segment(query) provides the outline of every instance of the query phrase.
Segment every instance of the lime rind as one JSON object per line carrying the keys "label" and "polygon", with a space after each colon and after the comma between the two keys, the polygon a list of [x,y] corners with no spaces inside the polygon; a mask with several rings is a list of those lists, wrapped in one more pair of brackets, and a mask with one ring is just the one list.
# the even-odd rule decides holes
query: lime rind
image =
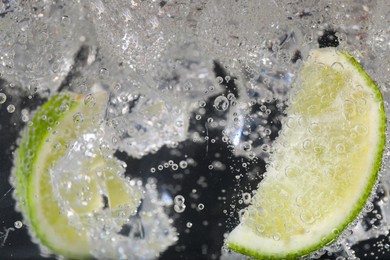
{"label": "lime rind", "polygon": [[[28,180],[31,172],[32,172],[32,165],[27,159],[34,157],[34,152],[38,150],[39,148],[42,136],[47,136],[49,133],[47,129],[49,127],[53,127],[54,124],[62,115],[61,111],[57,111],[60,113],[48,113],[45,111],[50,111],[50,107],[68,107],[72,108],[75,104],[69,95],[61,94],[53,97],[51,102],[46,103],[35,113],[33,121],[22,131],[20,142],[21,142],[14,158],[14,167],[12,176],[17,177],[12,181],[15,187],[15,192],[19,202],[18,205],[23,213],[28,219],[30,215],[26,200],[27,200]],[[30,158],[25,158],[25,155]]]}
{"label": "lime rind", "polygon": [[[36,194],[32,193],[30,184],[34,177],[33,174],[37,159],[37,153],[43,144],[42,140],[50,141],[49,140],[62,118],[68,114],[73,114],[83,103],[79,100],[82,96],[69,92],[63,92],[54,96],[36,111],[31,122],[26,127],[22,132],[19,147],[14,158],[14,167],[12,177],[12,181],[15,188],[14,197],[16,201],[16,209],[21,211],[26,225],[31,227],[28,230],[33,241],[39,245],[43,253],[48,254],[51,252],[58,252],[71,258],[85,259],[89,257],[89,254],[73,254],[69,248],[65,253],[62,249],[56,247],[46,236],[45,230],[40,226],[41,219],[35,217],[36,212],[34,206],[32,206],[33,202],[36,198]],[[65,153],[63,151],[55,151],[58,156]]]}
{"label": "lime rind", "polygon": [[[385,148],[386,118],[382,95],[379,89],[360,65],[351,55],[346,52],[338,52],[331,48],[311,53],[311,55],[322,55],[321,51],[334,57],[337,56],[337,61],[341,62],[345,65],[350,66],[359,74],[365,86],[369,87],[374,95],[374,102],[380,106],[375,108],[378,116],[378,129],[375,129],[379,134],[377,141],[376,151],[374,153],[372,163],[370,166],[371,173],[364,190],[349,214],[341,225],[337,227],[337,230],[343,231],[358,217],[370,196],[377,180],[382,161],[382,155]],[[265,246],[256,249],[256,245],[260,245],[264,243],[268,244],[266,240],[273,239],[261,237],[250,228],[241,223],[231,233],[227,240],[227,244],[228,248],[246,255],[261,259],[295,259],[299,257],[307,255],[337,240],[341,233],[332,233],[322,238],[319,242],[312,245],[302,246],[298,250],[283,251],[277,252],[270,250]]]}

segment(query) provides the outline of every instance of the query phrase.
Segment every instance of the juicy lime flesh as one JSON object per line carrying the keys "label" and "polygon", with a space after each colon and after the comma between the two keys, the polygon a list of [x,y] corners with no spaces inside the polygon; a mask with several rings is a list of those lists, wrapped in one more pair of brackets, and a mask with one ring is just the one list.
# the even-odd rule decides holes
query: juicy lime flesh
{"label": "juicy lime flesh", "polygon": [[[89,258],[90,254],[87,238],[83,229],[77,229],[68,224],[67,212],[63,212],[53,193],[51,182],[50,170],[60,158],[64,156],[74,140],[84,131],[92,131],[98,124],[97,120],[101,119],[104,106],[104,95],[100,96],[101,100],[94,108],[83,104],[83,96],[70,93],[56,95],[38,110],[33,119],[32,124],[24,132],[15,162],[16,193],[20,200],[21,209],[25,217],[31,224],[37,238],[47,247],[54,252],[63,256],[74,259]],[[140,194],[135,192],[131,193],[136,197],[131,198],[123,183],[116,173],[111,172],[107,169],[115,170],[116,165],[104,165],[111,163],[98,156],[92,161],[81,161],[93,173],[99,167],[103,167],[103,175],[106,176],[105,186],[112,208],[127,206],[128,215],[136,208],[140,199]],[[81,199],[77,190],[87,188],[92,198],[84,208],[73,207],[77,214],[90,213],[105,206],[98,188],[99,183],[96,176],[91,175],[90,181],[73,183],[71,192],[63,193],[63,198],[69,202],[71,206]]]}
{"label": "juicy lime flesh", "polygon": [[382,97],[378,89],[352,57],[345,53],[336,53],[332,48],[313,52],[312,57],[304,66],[296,83],[298,89],[292,100],[280,135],[275,142],[267,172],[243,218],[242,223],[230,234],[227,244],[232,249],[256,257],[295,257],[309,253],[333,241],[360,212],[372,190],[380,165],[384,145],[385,121]]}

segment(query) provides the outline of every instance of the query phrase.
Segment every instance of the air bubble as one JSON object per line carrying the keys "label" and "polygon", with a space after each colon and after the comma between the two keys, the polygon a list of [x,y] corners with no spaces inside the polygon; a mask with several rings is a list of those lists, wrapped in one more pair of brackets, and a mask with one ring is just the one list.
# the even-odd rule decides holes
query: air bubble
{"label": "air bubble", "polygon": [[223,111],[227,110],[229,106],[229,102],[227,98],[224,96],[220,96],[216,97],[214,101],[214,105],[215,109],[219,111]]}
{"label": "air bubble", "polygon": [[303,196],[301,195],[297,195],[295,199],[296,205],[299,207],[303,206]]}
{"label": "air bubble", "polygon": [[366,126],[365,128],[365,126],[361,124],[357,124],[354,128],[354,130],[357,134],[364,135],[368,133],[368,130]]}
{"label": "air bubble", "polygon": [[177,120],[176,122],[176,126],[179,127],[183,127],[184,126],[184,122],[181,120]]}
{"label": "air bubble", "polygon": [[257,232],[262,233],[264,232],[265,228],[266,227],[262,224],[259,224],[259,226],[258,224],[256,228]]}
{"label": "air bubble", "polygon": [[12,105],[8,105],[7,107],[7,111],[10,113],[16,112],[15,111],[15,106],[11,104]]}
{"label": "air bubble", "polygon": [[0,93],[0,104],[2,104],[6,102],[7,98],[7,97],[4,93]]}
{"label": "air bubble", "polygon": [[109,75],[109,71],[105,68],[101,68],[99,71],[99,75],[100,79],[104,79],[108,77]]}
{"label": "air bubble", "polygon": [[336,151],[339,153],[344,153],[345,151],[345,146],[342,144],[337,144],[336,147]]}
{"label": "air bubble", "polygon": [[202,100],[199,100],[198,103],[199,107],[205,107],[206,105],[206,101]]}
{"label": "air bubble", "polygon": [[67,15],[61,17],[61,24],[65,26],[72,24],[71,23],[71,18],[70,20],[69,16],[65,16]]}
{"label": "air bubble", "polygon": [[83,123],[84,119],[83,115],[79,112],[78,112],[74,114],[73,117],[73,122],[77,125],[81,125]]}
{"label": "air bubble", "polygon": [[271,149],[270,145],[266,144],[262,144],[264,145],[261,145],[261,150],[264,152],[269,153]]}
{"label": "air bubble", "polygon": [[93,94],[88,94],[84,99],[84,104],[89,107],[91,107],[95,106],[96,102],[96,100]]}
{"label": "air bubble", "polygon": [[183,160],[184,161],[180,161],[179,164],[180,168],[184,169],[187,168],[188,164],[187,162]]}
{"label": "air bubble", "polygon": [[309,139],[305,139],[302,144],[302,148],[305,150],[308,150],[310,146],[311,142],[311,140]]}
{"label": "air bubble", "polygon": [[180,204],[182,205],[174,205],[174,208],[175,212],[180,213],[184,212],[186,207],[184,204]]}
{"label": "air bubble", "polygon": [[23,224],[22,222],[18,220],[19,221],[15,221],[14,223],[14,227],[18,229],[22,228]]}
{"label": "air bubble", "polygon": [[174,202],[177,206],[178,205],[184,204],[185,200],[185,198],[181,195],[177,195],[176,197],[175,195]]}
{"label": "air bubble", "polygon": [[197,207],[199,209],[197,210],[201,210],[200,211],[204,209],[204,204],[200,203],[199,203]]}
{"label": "air bubble", "polygon": [[344,114],[345,118],[349,119],[355,116],[356,114],[356,106],[353,101],[349,100],[345,100],[344,103],[343,108],[344,106]]}
{"label": "air bubble", "polygon": [[252,147],[252,145],[250,143],[246,142],[245,141],[242,145],[243,150],[247,152],[251,151]]}
{"label": "air bubble", "polygon": [[331,65],[331,69],[340,70],[344,70],[344,66],[339,62],[335,62]]}
{"label": "air bubble", "polygon": [[57,151],[61,148],[61,143],[57,142],[53,144],[53,145],[54,150],[58,150]]}
{"label": "air bubble", "polygon": [[29,118],[29,116],[27,115],[22,115],[21,120],[24,122],[28,122]]}
{"label": "air bubble", "polygon": [[303,223],[311,224],[315,221],[314,220],[313,216],[309,213],[302,212],[300,215],[300,218]]}
{"label": "air bubble", "polygon": [[368,213],[369,212],[371,212],[374,208],[374,207],[373,203],[369,202],[365,205],[364,210],[364,211]]}
{"label": "air bubble", "polygon": [[227,99],[230,100],[230,101],[235,99],[235,95],[233,93],[229,93],[227,96]]}
{"label": "air bubble", "polygon": [[245,204],[249,204],[251,200],[251,194],[247,193],[243,193],[242,196],[243,201]]}
{"label": "air bubble", "polygon": [[186,227],[188,228],[190,228],[194,225],[190,222],[187,222]]}

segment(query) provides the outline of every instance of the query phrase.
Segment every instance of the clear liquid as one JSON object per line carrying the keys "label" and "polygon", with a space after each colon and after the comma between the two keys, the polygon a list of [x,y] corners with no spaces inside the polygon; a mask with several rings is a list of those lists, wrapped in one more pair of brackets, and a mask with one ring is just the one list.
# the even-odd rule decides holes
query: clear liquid
{"label": "clear liquid", "polygon": [[[0,38],[0,136],[3,149],[1,153],[1,174],[5,180],[10,174],[12,166],[12,151],[16,150],[18,133],[32,119],[34,110],[48,97],[60,91],[69,90],[86,94],[102,89],[111,93],[106,118],[107,132],[103,138],[108,150],[116,151],[115,156],[128,164],[125,175],[140,181],[150,201],[150,205],[145,198],[143,212],[153,212],[152,208],[160,210],[153,216],[162,222],[144,221],[137,215],[131,221],[141,230],[125,236],[137,245],[133,251],[128,248],[113,253],[119,258],[127,256],[168,259],[191,256],[208,259],[226,259],[243,257],[227,251],[223,246],[224,235],[238,223],[240,210],[247,205],[242,193],[250,193],[262,178],[270,149],[279,131],[294,77],[311,49],[331,45],[347,51],[356,57],[382,90],[388,115],[390,55],[389,8],[387,1],[283,1],[196,1],[189,3],[174,1],[92,1],[80,3],[76,1],[37,2],[7,1],[0,2]],[[388,157],[390,152],[386,149],[380,180],[367,209],[352,227],[345,231],[337,243],[321,250],[310,257],[315,258],[329,254],[335,259],[375,257],[386,260],[390,255],[388,229],[390,218],[388,196],[390,188]],[[28,237],[26,224],[17,229],[14,223],[24,220],[14,209],[15,203],[12,199],[12,187],[4,180],[0,185],[0,206],[3,213],[0,232],[0,257],[17,259],[21,255],[36,258],[42,254]],[[107,247],[107,237],[95,240],[93,252],[96,257],[105,258],[100,249]],[[153,243],[161,245],[155,251],[150,248]]]}

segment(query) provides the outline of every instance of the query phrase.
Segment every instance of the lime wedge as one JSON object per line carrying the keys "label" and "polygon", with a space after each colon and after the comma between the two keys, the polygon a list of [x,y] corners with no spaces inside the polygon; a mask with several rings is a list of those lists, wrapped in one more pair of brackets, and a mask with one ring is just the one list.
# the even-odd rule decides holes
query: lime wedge
{"label": "lime wedge", "polygon": [[376,181],[385,144],[385,131],[386,123],[383,100],[380,91],[358,63],[350,54],[331,48],[312,50],[295,83],[295,89],[280,134],[273,147],[266,174],[250,204],[242,215],[241,222],[227,237],[227,246],[232,250],[257,258],[294,258],[308,254],[336,240],[340,234],[359,215],[366,203]]}
{"label": "lime wedge", "polygon": [[[76,259],[87,258],[91,257],[89,242],[84,225],[72,225],[72,216],[76,215],[80,218],[98,213],[109,207],[114,218],[120,214],[128,216],[134,213],[139,205],[141,197],[141,192],[129,192],[128,180],[119,174],[120,163],[114,157],[106,158],[98,152],[90,156],[83,156],[77,157],[77,162],[70,162],[66,161],[72,149],[76,150],[77,141],[81,136],[89,137],[98,135],[104,118],[107,101],[107,95],[104,91],[86,96],[67,92],[55,95],[36,112],[30,125],[24,129],[14,161],[13,181],[15,186],[15,195],[20,209],[24,217],[24,221],[29,225],[31,235],[50,251],[67,258]],[[71,172],[73,177],[65,175],[58,177],[53,170],[59,163],[63,164],[65,169],[75,169],[76,172]],[[55,182],[58,187],[54,190]],[[55,177],[57,181],[52,182]]]}

